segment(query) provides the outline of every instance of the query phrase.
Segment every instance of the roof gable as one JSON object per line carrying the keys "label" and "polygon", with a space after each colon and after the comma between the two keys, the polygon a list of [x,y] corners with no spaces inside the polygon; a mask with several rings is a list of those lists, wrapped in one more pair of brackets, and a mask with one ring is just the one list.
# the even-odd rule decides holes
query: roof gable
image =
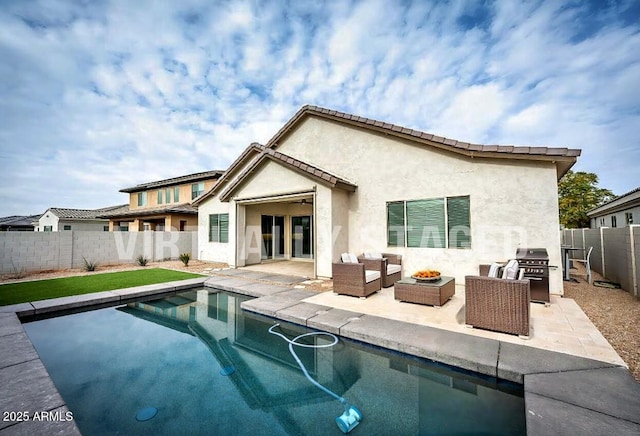
{"label": "roof gable", "polygon": [[[238,175],[238,177],[223,190],[222,190],[219,197],[221,201],[228,201],[233,192],[246,181],[255,170],[267,160],[275,162],[297,173],[317,181],[317,182],[332,188],[338,188],[353,192],[357,189],[357,185],[341,177],[335,175],[310,164],[304,162],[256,143],[249,147],[259,155]],[[251,153],[245,153],[245,160]],[[215,186],[212,190],[215,194]],[[222,184],[217,185],[222,187]]]}
{"label": "roof gable", "polygon": [[552,161],[556,163],[558,180],[573,166],[582,151],[578,149],[501,145],[487,145],[475,144],[438,136],[425,132],[355,115],[315,106],[305,105],[267,142],[266,147],[276,149],[285,137],[289,135],[305,118],[311,116],[371,131],[393,136],[414,142],[427,147],[434,147],[471,157],[497,158]]}

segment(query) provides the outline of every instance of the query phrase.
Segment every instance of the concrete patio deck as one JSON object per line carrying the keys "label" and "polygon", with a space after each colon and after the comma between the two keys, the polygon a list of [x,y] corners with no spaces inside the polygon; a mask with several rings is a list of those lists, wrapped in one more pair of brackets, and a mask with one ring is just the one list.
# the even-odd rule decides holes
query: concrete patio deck
{"label": "concrete patio deck", "polygon": [[[534,335],[529,341],[496,333],[463,328],[460,318],[460,301],[464,301],[462,290],[457,289],[453,300],[440,309],[394,301],[391,288],[365,300],[296,288],[302,282],[300,277],[274,275],[270,272],[224,270],[212,277],[97,294],[0,307],[0,384],[3,388],[0,404],[1,411],[68,411],[64,403],[23,329],[18,317],[107,304],[116,305],[138,298],[167,295],[196,286],[207,286],[214,292],[221,290],[257,297],[241,304],[244,310],[338,334],[344,337],[392,349],[496,377],[518,382],[524,385],[527,435],[565,434],[640,434],[640,388],[615,352],[609,354],[604,344],[598,343],[595,353],[588,341],[599,342],[597,329],[587,323],[569,302],[557,301],[548,308],[534,308]],[[0,422],[0,434],[80,434],[74,421],[31,422]],[[591,358],[569,352],[564,335],[544,342],[544,322],[561,329],[570,327],[574,333],[570,342],[584,342],[579,353],[593,353]]]}
{"label": "concrete patio deck", "polygon": [[398,301],[394,299],[393,287],[383,289],[365,299],[361,299],[329,292],[320,293],[304,300],[305,302],[357,312],[415,324],[428,326],[469,335],[530,347],[538,348],[601,361],[626,367],[627,365],[584,313],[574,300],[551,295],[551,304],[547,307],[542,304],[531,303],[531,332],[530,339],[522,339],[518,336],[478,329],[465,327],[464,320],[464,286],[456,285],[455,296],[441,307],[435,307]]}

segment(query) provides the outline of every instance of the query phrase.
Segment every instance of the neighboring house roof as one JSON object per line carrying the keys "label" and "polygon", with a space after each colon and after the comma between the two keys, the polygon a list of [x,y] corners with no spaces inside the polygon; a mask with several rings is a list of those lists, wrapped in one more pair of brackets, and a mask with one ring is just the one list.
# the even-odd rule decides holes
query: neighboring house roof
{"label": "neighboring house roof", "polygon": [[38,220],[41,215],[33,215],[29,216],[14,216],[0,217],[0,227],[26,227],[30,226],[33,227],[33,222]]}
{"label": "neighboring house roof", "polygon": [[[280,164],[294,171],[311,178],[326,186],[344,189],[351,192],[355,191],[357,187],[354,183],[312,165],[299,160],[285,154],[281,153],[257,143],[253,143],[247,149],[253,152],[258,153],[258,157],[252,161],[250,165],[229,185],[220,193],[220,201],[227,201],[232,193],[238,187],[267,159]],[[222,184],[217,184],[206,194],[210,195],[216,191],[216,186],[222,186]],[[245,151],[242,155],[245,161],[248,161],[250,154]],[[198,198],[198,203],[202,200]]]}
{"label": "neighboring house roof", "polygon": [[105,213],[99,216],[101,218],[106,218],[110,219],[117,218],[128,218],[140,216],[146,216],[162,214],[175,213],[197,215],[197,208],[187,203],[183,204],[175,205],[169,205],[162,207],[137,209],[131,210],[128,208],[110,213]]}
{"label": "neighboring house roof", "polygon": [[177,177],[151,182],[141,184],[128,188],[121,189],[119,192],[130,193],[145,191],[151,189],[159,188],[187,183],[192,183],[209,179],[218,179],[224,172],[224,170],[214,170]]}
{"label": "neighboring house roof", "polygon": [[629,209],[640,205],[640,187],[619,196],[599,206],[588,211],[586,216],[592,217],[596,217]]}
{"label": "neighboring house roof", "polygon": [[84,220],[91,220],[100,219],[102,214],[109,212],[115,212],[129,209],[128,208],[128,204],[112,206],[96,209],[83,209],[61,208],[54,207],[47,209],[47,211],[38,217],[44,216],[47,212],[51,212],[61,219]]}
{"label": "neighboring house roof", "polygon": [[571,168],[582,151],[578,149],[501,145],[484,145],[465,142],[438,136],[424,132],[372,119],[311,105],[305,105],[265,144],[269,148],[277,148],[280,141],[284,138],[306,117],[313,116],[382,133],[417,142],[430,146],[472,157],[486,157],[554,161],[558,162],[558,180]]}

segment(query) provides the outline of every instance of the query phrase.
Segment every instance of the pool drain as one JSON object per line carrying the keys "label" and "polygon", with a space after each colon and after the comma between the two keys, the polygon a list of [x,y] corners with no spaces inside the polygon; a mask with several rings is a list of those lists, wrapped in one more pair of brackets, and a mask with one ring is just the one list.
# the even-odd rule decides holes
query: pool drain
{"label": "pool drain", "polygon": [[157,415],[158,411],[158,409],[154,407],[146,407],[139,410],[136,415],[136,420],[140,422],[143,422],[149,420],[153,418]]}
{"label": "pool drain", "polygon": [[227,367],[223,367],[220,371],[220,374],[224,376],[228,376],[234,373],[235,372],[235,368],[232,366],[225,366]]}

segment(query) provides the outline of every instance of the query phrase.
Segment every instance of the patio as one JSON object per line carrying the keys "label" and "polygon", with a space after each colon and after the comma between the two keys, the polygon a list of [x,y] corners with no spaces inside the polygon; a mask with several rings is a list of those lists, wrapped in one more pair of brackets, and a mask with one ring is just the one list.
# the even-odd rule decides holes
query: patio
{"label": "patio", "polygon": [[275,274],[282,274],[310,278],[314,277],[314,261],[296,260],[272,260],[274,261],[269,261],[258,264],[250,265],[239,268],[241,270],[245,270],[265,272]]}
{"label": "patio", "polygon": [[517,336],[491,331],[464,327],[464,286],[456,285],[455,295],[443,307],[438,307],[395,301],[393,287],[384,289],[364,299],[324,292],[303,300],[306,302],[365,314],[378,316],[409,323],[422,325],[475,336],[481,337],[583,357],[623,366],[627,366],[613,348],[584,313],[574,300],[551,295],[551,306],[546,307],[542,304],[531,303],[531,339],[521,339]]}
{"label": "patio", "polygon": [[[441,307],[435,307],[398,301],[394,299],[394,287],[386,288],[364,299],[327,292],[320,293],[304,300],[304,302],[416,324],[532,347],[598,360],[618,365],[627,366],[623,360],[593,324],[574,300],[551,294],[551,303],[549,307],[536,303],[531,303],[531,330],[530,339],[522,339],[514,335],[473,328],[467,328],[464,324],[464,285],[456,284],[454,297]],[[313,263],[297,261],[276,261],[239,268],[233,275],[240,278],[244,270],[304,277],[313,277]]]}

